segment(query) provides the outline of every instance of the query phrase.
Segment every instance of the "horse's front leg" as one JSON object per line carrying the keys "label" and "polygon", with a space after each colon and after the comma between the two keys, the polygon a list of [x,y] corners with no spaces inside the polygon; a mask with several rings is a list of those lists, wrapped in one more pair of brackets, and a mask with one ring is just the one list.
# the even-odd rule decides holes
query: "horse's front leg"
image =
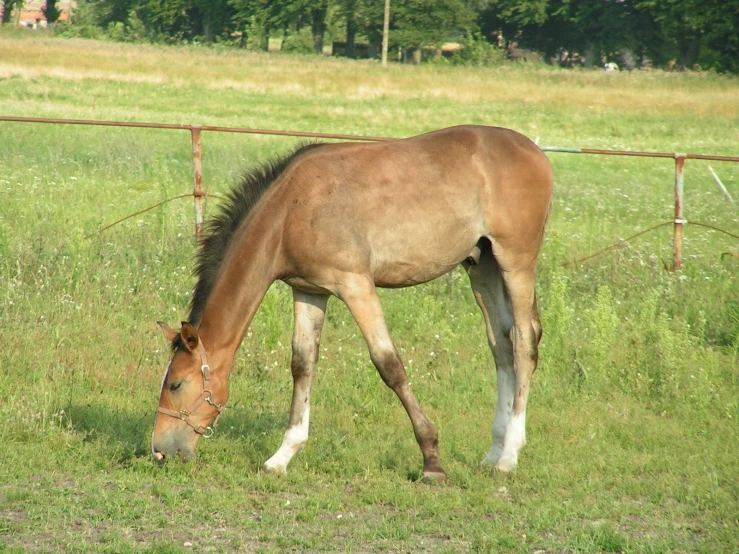
{"label": "horse's front leg", "polygon": [[438,433],[423,411],[415,396],[411,391],[405,368],[390,337],[380,303],[373,283],[367,278],[360,276],[345,275],[339,290],[339,296],[346,303],[357,323],[368,345],[371,358],[385,384],[395,392],[403,405],[411,421],[415,435],[423,456],[423,475],[425,480],[432,481],[444,480],[446,476],[441,466],[438,451]]}
{"label": "horse's front leg", "polygon": [[324,320],[328,296],[309,294],[293,289],[295,320],[292,344],[292,359],[291,368],[294,384],[288,427],[284,435],[280,449],[263,465],[266,471],[282,474],[286,473],[287,466],[296,453],[303,448],[307,441],[309,433],[310,396],[313,376],[318,357],[321,333]]}

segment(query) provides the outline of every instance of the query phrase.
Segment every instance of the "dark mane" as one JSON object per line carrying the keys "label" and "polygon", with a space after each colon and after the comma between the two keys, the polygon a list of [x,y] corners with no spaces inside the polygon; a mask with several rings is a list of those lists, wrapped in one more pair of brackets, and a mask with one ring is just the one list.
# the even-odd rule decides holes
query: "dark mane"
{"label": "dark mane", "polygon": [[[206,223],[204,238],[198,250],[194,273],[198,277],[190,303],[189,322],[195,326],[199,324],[206,304],[212,290],[218,272],[235,233],[264,193],[291,162],[309,150],[321,145],[320,142],[300,146],[291,153],[264,163],[250,170],[245,174],[241,184],[230,191],[219,213]],[[173,348],[178,347],[173,343]]]}

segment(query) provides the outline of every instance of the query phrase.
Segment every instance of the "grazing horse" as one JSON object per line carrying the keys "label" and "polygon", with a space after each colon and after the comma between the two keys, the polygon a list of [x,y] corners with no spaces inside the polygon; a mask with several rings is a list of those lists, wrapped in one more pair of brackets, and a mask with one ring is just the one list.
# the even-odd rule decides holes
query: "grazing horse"
{"label": "grazing horse", "polygon": [[385,384],[397,394],[408,415],[423,456],[423,476],[429,480],[445,478],[438,454],[438,435],[410,388],[404,366],[389,334],[376,287],[405,287],[433,280],[462,264],[469,276],[474,296],[482,312],[497,369],[497,406],[492,431],[492,445],[482,463],[507,472],[515,467],[519,451],[525,442],[525,417],[530,379],[536,368],[541,330],[535,299],[535,268],[551,203],[553,179],[549,160],[533,142],[513,130],[482,126],[457,126],[406,139],[377,143],[311,144],[251,172],[231,194],[221,214],[213,219],[197,256],[197,282],[191,300],[189,320],[178,331],[159,323],[173,350],[163,381],[152,440],[153,456],[160,461],[169,456],[191,457],[201,436],[209,435],[228,398],[228,380],[236,352],[269,286],[278,278],[293,288],[294,324],[291,367],[294,383],[288,426],[278,451],[265,463],[265,470],[281,473],[308,439],[311,388],[328,297],[337,296],[347,305],[367,343],[371,359]]}

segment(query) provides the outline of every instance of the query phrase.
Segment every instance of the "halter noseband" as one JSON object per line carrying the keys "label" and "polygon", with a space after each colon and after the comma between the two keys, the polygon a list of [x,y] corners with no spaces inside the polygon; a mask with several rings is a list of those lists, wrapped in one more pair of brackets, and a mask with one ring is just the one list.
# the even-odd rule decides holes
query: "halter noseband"
{"label": "halter noseband", "polygon": [[[198,342],[198,349],[201,359],[201,372],[203,379],[203,389],[200,395],[189,408],[178,411],[168,409],[157,406],[157,412],[182,420],[196,432],[206,438],[210,438],[214,432],[214,427],[217,423],[225,407],[215,402],[212,397],[212,392],[210,389],[210,371],[205,350],[201,342]],[[207,402],[217,410],[218,414],[212,426],[205,426],[197,425],[191,420],[191,415],[203,402]]]}

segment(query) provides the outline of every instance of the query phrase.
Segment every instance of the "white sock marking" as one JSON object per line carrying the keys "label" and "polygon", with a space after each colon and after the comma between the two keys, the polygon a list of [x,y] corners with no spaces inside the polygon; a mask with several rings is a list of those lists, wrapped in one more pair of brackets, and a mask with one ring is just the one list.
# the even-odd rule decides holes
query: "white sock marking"
{"label": "white sock marking", "polygon": [[302,419],[298,425],[288,428],[283,437],[282,444],[278,450],[264,465],[267,469],[275,472],[284,474],[288,465],[291,460],[304,446],[308,440],[309,432],[309,419],[310,407],[308,402],[306,402]]}
{"label": "white sock marking", "polygon": [[503,452],[495,467],[506,472],[513,470],[517,462],[518,453],[525,444],[525,418],[525,411],[520,414],[512,416],[507,428],[504,444]]}
{"label": "white sock marking", "polygon": [[492,428],[492,445],[482,462],[483,465],[496,465],[503,452],[506,433],[511,418],[514,395],[515,381],[515,376],[505,370],[501,369],[497,371],[497,394],[496,413]]}

